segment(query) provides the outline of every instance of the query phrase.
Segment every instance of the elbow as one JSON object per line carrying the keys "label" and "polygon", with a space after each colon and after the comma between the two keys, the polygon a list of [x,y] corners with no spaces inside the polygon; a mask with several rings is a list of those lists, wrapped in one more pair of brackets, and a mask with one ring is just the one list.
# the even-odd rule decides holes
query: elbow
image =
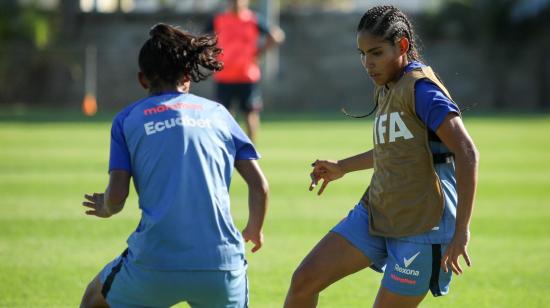
{"label": "elbow", "polygon": [[473,143],[470,143],[468,146],[464,147],[463,156],[468,165],[472,166],[475,169],[477,169],[479,164],[480,154],[479,152]]}
{"label": "elbow", "polygon": [[272,40],[275,45],[280,45],[284,42],[286,37],[285,33],[282,29],[278,28],[273,31],[272,30],[271,36]]}
{"label": "elbow", "polygon": [[267,199],[269,194],[269,185],[266,179],[263,179],[260,181],[255,185],[254,184],[252,190],[254,191],[256,195],[261,196],[262,199]]}
{"label": "elbow", "polygon": [[285,35],[284,33],[280,33],[282,34],[278,35],[275,41],[276,44],[279,45],[283,44],[285,40]]}
{"label": "elbow", "polygon": [[267,181],[265,180],[260,184],[258,189],[259,193],[263,195],[266,199],[268,197],[269,193],[269,185]]}
{"label": "elbow", "polygon": [[480,154],[476,147],[472,144],[469,157],[471,164],[475,166],[477,170],[477,168],[478,164],[479,166]]}
{"label": "elbow", "polygon": [[463,167],[474,170],[478,169],[480,154],[475,145],[471,142],[464,142],[460,148],[454,151],[455,157],[455,162]]}

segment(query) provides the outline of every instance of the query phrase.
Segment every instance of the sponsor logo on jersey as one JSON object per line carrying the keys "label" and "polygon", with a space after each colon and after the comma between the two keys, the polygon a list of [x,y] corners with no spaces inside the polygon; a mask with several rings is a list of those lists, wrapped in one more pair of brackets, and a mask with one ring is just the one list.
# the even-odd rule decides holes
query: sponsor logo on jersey
{"label": "sponsor logo on jersey", "polygon": [[418,276],[420,275],[420,271],[407,268],[400,267],[396,262],[394,269],[396,271],[403,274],[411,276]]}
{"label": "sponsor logo on jersey", "polygon": [[407,284],[414,285],[417,283],[415,280],[404,278],[399,277],[396,275],[392,273],[390,276],[393,280],[398,281],[398,282]]}
{"label": "sponsor logo on jersey", "polygon": [[415,259],[420,253],[420,251],[418,252],[414,255],[408,259],[407,258],[403,258],[404,263],[405,267],[408,267]]}
{"label": "sponsor logo on jersey", "polygon": [[164,112],[170,110],[178,110],[182,109],[197,110],[202,110],[203,106],[199,104],[179,103],[175,103],[177,104],[162,104],[158,106],[146,109],[143,111],[146,116],[152,115]]}
{"label": "sponsor logo on jersey", "polygon": [[[382,114],[375,118],[374,127],[374,136],[375,144],[379,144],[390,143],[395,142],[398,138],[402,138],[406,140],[414,138],[414,137],[400,116],[404,113],[395,112],[389,113],[389,122],[388,119],[388,114]],[[386,134],[388,134],[388,140],[384,139]]]}
{"label": "sponsor logo on jersey", "polygon": [[211,121],[210,119],[195,119],[190,117],[186,115],[187,116],[181,117],[177,117],[166,120],[160,121],[155,122],[155,121],[148,122],[144,124],[144,128],[147,135],[151,135],[172,128],[176,126],[190,127],[207,128],[212,128]]}

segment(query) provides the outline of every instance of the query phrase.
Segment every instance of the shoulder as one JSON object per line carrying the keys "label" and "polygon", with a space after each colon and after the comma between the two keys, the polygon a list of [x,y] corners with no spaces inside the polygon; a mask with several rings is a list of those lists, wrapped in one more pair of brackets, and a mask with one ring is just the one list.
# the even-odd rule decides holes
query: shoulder
{"label": "shoulder", "polygon": [[230,114],[225,107],[221,104],[213,100],[200,96],[192,94],[188,94],[187,99],[186,97],[186,102],[196,104],[201,107],[202,111],[207,113],[212,116],[215,115],[220,115],[224,117]]}
{"label": "shoulder", "polygon": [[414,92],[415,100],[418,107],[419,104],[429,106],[434,104],[438,104],[455,105],[452,101],[438,85],[428,78],[417,79],[414,85]]}
{"label": "shoulder", "polygon": [[209,20],[207,25],[212,27],[213,28],[221,26],[224,22],[225,21],[226,21],[232,16],[226,11],[222,11],[224,12],[219,12],[215,13],[211,19]]}
{"label": "shoulder", "polygon": [[248,9],[242,13],[242,17],[246,18],[244,19],[252,20],[256,21],[258,18],[260,14],[252,10]]}
{"label": "shoulder", "polygon": [[414,88],[417,93],[421,93],[433,91],[437,91],[442,92],[442,91],[438,85],[437,85],[428,78],[424,77],[426,78],[422,78],[415,80]]}
{"label": "shoulder", "polygon": [[418,102],[423,102],[428,104],[434,101],[443,102],[447,104],[456,105],[452,100],[447,93],[446,89],[442,89],[441,86],[434,81],[429,78],[425,77],[417,80],[414,85],[415,97]]}
{"label": "shoulder", "polygon": [[254,21],[260,32],[266,34],[264,33],[268,33],[270,31],[269,27],[270,28],[268,20],[265,16],[259,13],[254,13],[255,15]]}
{"label": "shoulder", "polygon": [[198,103],[202,104],[205,107],[215,107],[220,106],[222,105],[215,101],[204,97],[189,93],[188,95],[187,93],[187,97],[185,100],[189,102]]}
{"label": "shoulder", "polygon": [[136,108],[137,107],[143,104],[147,99],[148,98],[143,98],[127,106],[116,114],[113,120],[113,122],[123,122]]}

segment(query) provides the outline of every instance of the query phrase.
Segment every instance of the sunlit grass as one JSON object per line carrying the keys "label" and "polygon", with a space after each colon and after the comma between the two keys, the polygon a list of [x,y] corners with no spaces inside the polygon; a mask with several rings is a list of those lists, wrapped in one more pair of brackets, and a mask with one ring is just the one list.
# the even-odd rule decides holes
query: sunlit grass
{"label": "sunlit grass", "polygon": [[[102,220],[85,216],[80,205],[83,193],[104,190],[106,183],[110,123],[106,122],[15,122],[3,121],[0,127],[0,307],[77,307],[86,285],[101,268],[124,249],[127,236],[134,230],[139,218],[135,193],[131,195],[124,212],[110,219]],[[550,305],[550,295],[543,291],[550,288],[550,281],[545,274],[550,252],[550,116],[532,116],[518,118],[478,117],[466,118],[466,124],[481,153],[478,196],[472,227],[471,255],[475,264],[464,275],[453,279],[450,295],[442,298],[426,297],[423,307],[542,307]],[[261,164],[270,182],[271,202],[265,229],[266,244],[260,252],[248,255],[251,307],[281,307],[293,270],[318,240],[352,208],[370,180],[371,171],[346,175],[342,180],[332,183],[321,198],[307,191],[309,164],[317,158],[340,158],[366,150],[372,145],[370,121],[287,120],[263,122],[259,146],[262,157]],[[372,303],[382,276],[368,269],[334,284],[321,295],[320,307],[369,307]],[[232,210],[237,224],[242,227],[247,217],[246,190],[242,180],[236,175],[232,187]]]}

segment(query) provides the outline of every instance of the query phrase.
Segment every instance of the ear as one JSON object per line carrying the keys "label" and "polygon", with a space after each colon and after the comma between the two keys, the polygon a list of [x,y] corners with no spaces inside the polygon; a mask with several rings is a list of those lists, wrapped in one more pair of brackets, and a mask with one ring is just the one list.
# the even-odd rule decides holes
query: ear
{"label": "ear", "polygon": [[142,71],[138,72],[138,80],[141,86],[146,90],[150,88],[149,81],[145,76],[145,75]]}
{"label": "ear", "polygon": [[404,37],[403,36],[400,40],[399,38],[398,44],[400,52],[400,55],[403,55],[408,53],[410,47],[410,43],[408,38]]}
{"label": "ear", "polygon": [[190,91],[191,80],[190,80],[189,76],[185,75],[180,79],[179,84],[183,87],[183,91],[187,93],[188,92]]}

